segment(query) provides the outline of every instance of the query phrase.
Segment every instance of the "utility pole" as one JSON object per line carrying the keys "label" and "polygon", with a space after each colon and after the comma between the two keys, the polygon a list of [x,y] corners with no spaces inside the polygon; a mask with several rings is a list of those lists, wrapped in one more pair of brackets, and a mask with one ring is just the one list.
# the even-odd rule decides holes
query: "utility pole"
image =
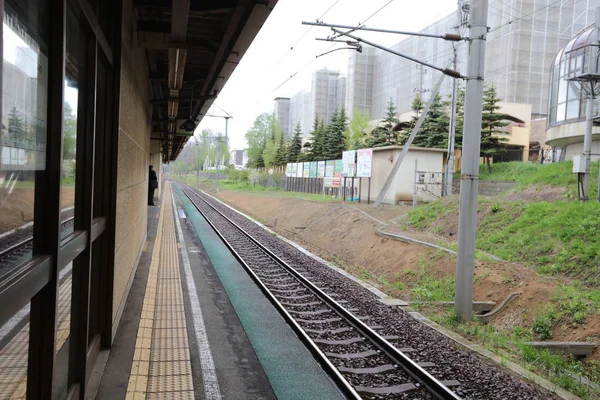
{"label": "utility pole", "polygon": [[199,162],[200,164],[199,157],[199,142],[197,138],[195,136],[196,154],[196,163],[195,161],[196,167],[196,186],[199,190],[199,169],[200,167]]}
{"label": "utility pole", "polygon": [[[452,194],[453,171],[455,156],[455,139],[456,119],[457,97],[458,84],[457,79],[453,79],[452,90],[450,120],[447,163],[445,171],[445,186],[444,195],[448,196]],[[453,69],[457,71],[457,52],[456,48],[453,48],[454,54],[453,65]]]}
{"label": "utility pole", "polygon": [[[580,201],[585,202],[589,200],[589,189],[590,181],[591,159],[592,137],[594,109],[594,100],[598,94],[596,91],[596,81],[589,79],[589,90],[587,94],[586,115],[586,126],[583,147],[583,156],[585,164],[585,172],[581,174],[581,188]],[[600,7],[596,8],[595,25],[593,30],[591,43],[597,46],[600,34],[599,32],[600,26]],[[591,66],[590,70],[598,71],[598,58],[597,54],[598,50],[589,51],[587,62]],[[582,90],[586,83],[581,82]],[[595,57],[592,56],[593,53],[597,53]],[[599,197],[600,200],[600,192]]]}
{"label": "utility pole", "polygon": [[465,104],[465,117],[463,133],[463,145],[460,192],[458,243],[456,278],[455,312],[462,321],[469,321],[472,317],[473,287],[478,194],[482,111],[484,81],[485,47],[487,31],[488,0],[475,0],[470,2],[469,23],[469,48]]}

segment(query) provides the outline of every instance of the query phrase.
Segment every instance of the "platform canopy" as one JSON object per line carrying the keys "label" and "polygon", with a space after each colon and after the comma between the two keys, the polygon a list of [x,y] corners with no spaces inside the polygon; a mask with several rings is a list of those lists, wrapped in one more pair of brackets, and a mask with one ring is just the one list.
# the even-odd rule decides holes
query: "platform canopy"
{"label": "platform canopy", "polygon": [[[152,140],[162,140],[163,161],[167,162],[175,160],[189,138],[191,123],[198,124],[219,94],[278,0],[134,0],[136,19],[137,39],[146,52],[150,76],[152,112]],[[187,123],[187,133],[183,128]]]}

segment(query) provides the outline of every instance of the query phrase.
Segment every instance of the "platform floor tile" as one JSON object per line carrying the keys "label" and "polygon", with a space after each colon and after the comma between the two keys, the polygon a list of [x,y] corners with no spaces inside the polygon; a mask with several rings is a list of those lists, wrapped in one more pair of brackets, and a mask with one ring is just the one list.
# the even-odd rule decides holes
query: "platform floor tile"
{"label": "platform floor tile", "polygon": [[[193,399],[194,395],[188,338],[186,326],[182,284],[180,276],[178,248],[175,232],[175,227],[172,202],[164,201],[161,208],[155,245],[153,251],[142,309],[142,313],[137,335],[133,360],[126,398],[131,399]],[[167,182],[163,196],[167,199],[171,197],[171,185]]]}

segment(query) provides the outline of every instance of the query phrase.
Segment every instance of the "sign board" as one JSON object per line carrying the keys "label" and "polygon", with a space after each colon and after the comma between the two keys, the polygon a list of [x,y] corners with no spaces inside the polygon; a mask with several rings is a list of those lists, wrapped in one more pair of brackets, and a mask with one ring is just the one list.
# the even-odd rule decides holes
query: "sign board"
{"label": "sign board", "polygon": [[337,177],[325,177],[324,180],[324,187],[335,188],[340,187],[341,178]]}
{"label": "sign board", "polygon": [[342,175],[343,168],[343,164],[342,160],[335,160],[334,176],[337,177],[341,177]]}
{"label": "sign board", "polygon": [[357,151],[357,172],[356,177],[371,177],[372,161],[373,149],[361,149]]}
{"label": "sign board", "polygon": [[292,163],[291,166],[291,177],[296,177],[297,173],[297,163]]}
{"label": "sign board", "polygon": [[197,123],[195,126],[194,124],[194,129],[190,130],[185,129],[187,128],[186,124],[187,120],[185,119],[180,119],[176,120],[176,136],[193,136]]}
{"label": "sign board", "polygon": [[304,178],[308,178],[310,175],[310,163],[306,162],[304,162],[303,165],[303,176]]}
{"label": "sign board", "polygon": [[356,169],[356,150],[352,150],[348,151],[344,151],[342,155],[342,177],[354,177]]}
{"label": "sign board", "polygon": [[325,162],[325,177],[333,177],[334,175],[335,162],[334,160],[330,160]]}
{"label": "sign board", "polygon": [[302,178],[303,174],[303,163],[297,163],[297,172],[296,177],[301,178]]}
{"label": "sign board", "polygon": [[322,178],[325,176],[325,161],[318,161],[317,172],[317,177]]}
{"label": "sign board", "polygon": [[317,176],[318,165],[316,161],[314,162],[310,162],[310,178],[316,178]]}
{"label": "sign board", "polygon": [[291,165],[292,164],[288,163],[286,165],[286,177],[291,177],[292,171]]}

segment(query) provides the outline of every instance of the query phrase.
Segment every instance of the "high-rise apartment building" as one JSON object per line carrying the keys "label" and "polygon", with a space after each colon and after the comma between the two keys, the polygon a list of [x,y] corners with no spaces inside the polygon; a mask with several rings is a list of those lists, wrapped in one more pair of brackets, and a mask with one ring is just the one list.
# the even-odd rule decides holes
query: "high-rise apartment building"
{"label": "high-rise apartment building", "polygon": [[279,124],[280,128],[282,131],[285,139],[289,139],[292,131],[291,120],[290,98],[280,97],[274,98],[274,111],[275,117]]}
{"label": "high-rise apartment building", "polygon": [[[576,0],[570,1],[540,0],[489,0],[488,25],[490,29],[487,40],[485,71],[486,84],[492,84],[496,86],[500,98],[507,102],[531,104],[533,116],[545,116],[547,112],[550,68],[558,51],[578,32],[595,20],[595,8],[600,6],[600,0]],[[368,50],[365,44],[363,54],[354,53],[350,55],[348,71],[348,91],[345,103],[350,112],[356,108],[362,111],[369,110],[373,119],[383,117],[390,98],[400,112],[408,111],[416,94],[421,93],[426,100],[440,76],[439,72],[380,50]],[[420,37],[410,37],[392,46],[393,50],[412,56],[443,68],[450,66],[453,55],[453,44],[439,39]],[[439,34],[459,32],[466,35],[468,31],[461,22],[462,17],[457,11],[424,28],[423,32]],[[456,47],[459,61],[458,68],[462,74],[466,75],[467,42],[460,42]],[[451,93],[451,78],[446,77],[441,90],[443,96]]]}
{"label": "high-rise apartment building", "polygon": [[346,77],[342,76],[339,71],[335,71],[324,68],[314,72],[312,78],[311,91],[305,90],[299,92],[291,98],[291,127],[292,131],[299,122],[303,133],[303,141],[309,137],[315,115],[324,120],[326,124],[330,123],[335,110],[340,108],[344,105],[346,97]]}

